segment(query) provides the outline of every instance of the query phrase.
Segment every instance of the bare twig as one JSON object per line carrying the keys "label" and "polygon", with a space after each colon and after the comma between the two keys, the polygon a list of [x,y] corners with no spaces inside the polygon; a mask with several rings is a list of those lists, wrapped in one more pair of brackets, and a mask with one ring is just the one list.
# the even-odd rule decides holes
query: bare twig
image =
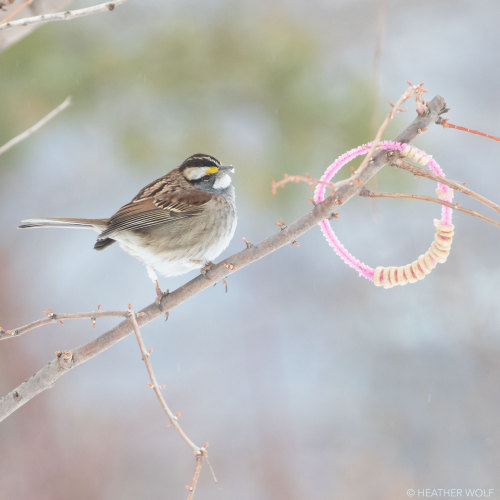
{"label": "bare twig", "polygon": [[[406,90],[405,90],[398,100],[395,105],[391,105],[391,110],[386,117],[380,126],[369,150],[358,169],[358,171],[362,171],[366,168],[373,156],[386,128],[390,122],[398,112],[402,112],[401,105],[413,96],[416,96],[417,106],[417,113],[421,116],[425,113],[425,109],[422,106],[422,93],[425,92],[423,88],[423,83],[419,85],[412,85],[409,81],[410,87]],[[424,129],[419,129],[416,133],[420,133]]]}
{"label": "bare twig", "polygon": [[455,210],[460,211],[481,219],[497,227],[500,227],[500,223],[480,213],[461,206],[457,203],[452,203],[438,198],[425,195],[395,193],[388,193],[374,192],[364,188],[360,191],[359,195],[364,197],[379,198],[413,199],[418,200],[427,201],[446,206]]}
{"label": "bare twig", "polygon": [[191,484],[191,485],[187,486],[188,491],[188,495],[187,500],[191,500],[193,499],[197,484],[200,476],[203,463],[204,454],[199,454],[197,455],[196,456],[196,465],[195,470]]}
{"label": "bare twig", "polygon": [[378,0],[377,5],[376,40],[374,54],[373,84],[374,88],[373,96],[374,102],[371,120],[371,131],[375,132],[377,128],[380,104],[380,86],[381,80],[380,76],[381,74],[380,70],[381,64],[382,41],[387,12],[387,0]]}
{"label": "bare twig", "polygon": [[46,317],[35,321],[23,326],[9,330],[5,330],[0,326],[0,340],[18,336],[45,325],[56,322],[63,324],[64,321],[70,319],[91,319],[95,328],[95,321],[97,318],[110,317],[120,317],[118,316],[128,317],[129,313],[126,311],[101,311],[99,308],[97,311],[77,313],[64,313],[60,314],[54,313],[50,310],[46,313]]}
{"label": "bare twig", "polygon": [[71,105],[71,97],[67,97],[63,102],[44,117],[38,122],[29,128],[0,147],[0,155],[1,155],[31,135],[42,127],[61,112]]}
{"label": "bare twig", "polygon": [[178,416],[173,413],[166,402],[161,391],[162,387],[158,383],[149,358],[151,351],[147,350],[143,340],[137,320],[137,314],[129,307],[129,316],[142,356],[144,362],[151,382],[149,385],[155,393],[159,401],[162,408],[166,414],[170,423],[184,442],[190,447],[194,454],[196,459],[196,463],[195,470],[192,482],[188,489],[189,491],[188,500],[192,499],[196,488],[201,471],[203,460],[207,455],[206,445],[202,447],[198,446],[189,438],[180,425],[178,421]]}
{"label": "bare twig", "polygon": [[115,1],[106,2],[89,7],[73,10],[69,10],[53,13],[49,13],[7,22],[0,25],[0,30],[4,30],[21,26],[26,26],[34,24],[41,24],[56,21],[65,21],[93,14],[105,12],[114,10],[118,6],[127,0],[113,0]]}
{"label": "bare twig", "polygon": [[315,185],[319,184],[323,184],[333,190],[335,189],[335,184],[331,182],[327,182],[311,178],[309,174],[304,175],[306,176],[301,176],[291,175],[285,174],[283,179],[279,181],[272,180],[272,194],[275,195],[278,188],[283,188],[287,183],[292,182],[296,183],[303,182],[309,184],[312,191]]}
{"label": "bare twig", "polygon": [[388,155],[390,164],[398,168],[408,171],[414,175],[420,177],[425,177],[448,186],[454,190],[469,196],[475,199],[485,205],[500,213],[500,206],[482,195],[466,187],[462,184],[456,181],[443,177],[437,175],[421,167],[412,164],[393,152],[389,152]]}
{"label": "bare twig", "polygon": [[496,141],[500,141],[500,137],[495,136],[473,129],[454,124],[449,122],[449,119],[444,119],[437,123],[443,126],[443,128],[450,128],[466,132],[488,138]]}
{"label": "bare twig", "polygon": [[0,25],[2,25],[7,22],[18,14],[20,11],[33,2],[33,0],[25,0],[23,3],[11,11],[4,19],[0,20]]}
{"label": "bare twig", "polygon": [[129,309],[129,315],[134,332],[140,349],[142,354],[142,358],[145,363],[151,382],[151,387],[154,391],[159,401],[171,424],[182,439],[196,454],[201,453],[202,448],[196,445],[185,433],[178,422],[177,416],[171,411],[162,395],[160,386],[157,381],[149,359],[149,354],[146,348],[138,325],[136,313]]}
{"label": "bare twig", "polygon": [[[324,201],[315,205],[310,212],[266,239],[227,258],[214,266],[203,275],[198,276],[162,298],[160,302],[155,301],[143,309],[137,320],[138,325],[142,326],[175,307],[226,277],[297,239],[323,219],[332,217],[339,208],[359,193],[361,187],[379,172],[387,163],[387,151],[378,151],[364,169],[359,168],[349,179],[337,183],[335,193]],[[0,422],[38,394],[52,387],[56,380],[72,369],[106,350],[133,332],[132,322],[128,318],[97,338],[75,350],[68,361],[63,363],[57,358],[49,362],[24,382],[0,399]],[[442,97],[436,96],[430,103],[425,113],[417,116],[409,126],[394,139],[398,142],[408,143],[424,129],[437,120],[446,109],[446,103]]]}

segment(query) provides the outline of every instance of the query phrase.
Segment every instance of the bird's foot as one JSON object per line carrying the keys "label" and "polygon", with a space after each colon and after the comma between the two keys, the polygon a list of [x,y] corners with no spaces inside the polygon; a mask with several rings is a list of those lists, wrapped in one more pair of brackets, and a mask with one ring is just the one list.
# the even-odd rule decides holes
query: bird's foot
{"label": "bird's foot", "polygon": [[154,281],[155,286],[156,296],[156,303],[159,305],[163,296],[163,293],[159,285],[158,279]]}
{"label": "bird's foot", "polygon": [[[165,292],[162,292],[157,279],[153,282],[155,283],[156,299],[155,301],[157,305],[160,305],[162,298],[170,293],[168,288]],[[167,320],[169,316],[169,311],[165,312],[165,320]]]}
{"label": "bird's foot", "polygon": [[215,267],[215,265],[214,263],[210,261],[206,261],[200,271],[202,275],[205,275],[211,270]]}

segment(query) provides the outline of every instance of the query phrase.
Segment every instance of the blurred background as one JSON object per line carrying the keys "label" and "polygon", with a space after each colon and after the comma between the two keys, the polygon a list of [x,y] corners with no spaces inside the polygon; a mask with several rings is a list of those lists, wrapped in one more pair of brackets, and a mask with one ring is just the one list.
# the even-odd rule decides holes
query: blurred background
{"label": "blurred background", "polygon": [[[341,153],[372,138],[380,121],[411,80],[446,98],[452,122],[500,136],[499,1],[336,1],[130,0],[111,13],[44,25],[0,53],[0,144],[19,134],[71,94],[73,105],[44,128],[0,158],[0,325],[10,329],[38,318],[51,306],[55,312],[124,309],[129,302],[138,310],[154,300],[154,290],[141,264],[114,246],[99,254],[92,249],[96,234],[83,231],[17,231],[20,219],[39,216],[107,217],[133,197],[142,186],[172,169],[193,152],[209,153],[234,166],[240,224],[225,257],[243,248],[242,236],[255,243],[276,232],[279,218],[290,223],[311,209],[309,187],[293,184],[271,195],[271,180],[305,172],[316,178]],[[500,431],[498,426],[500,370],[499,229],[459,212],[455,217],[456,235],[450,258],[421,283],[384,291],[358,276],[335,256],[316,228],[300,238],[300,248],[290,245],[229,277],[227,294],[219,283],[142,329],[146,344],[154,350],[151,360],[167,399],[190,437],[199,444],[208,441],[211,462],[219,481],[217,486],[204,466],[196,499],[404,499],[409,488],[492,488],[500,498]],[[192,454],[167,423],[152,392],[146,386],[147,376],[135,339],[130,337],[72,372],[0,424],[0,499],[183,499],[195,468]],[[415,259],[432,241],[439,206],[406,200],[373,200],[362,198],[345,205],[333,226],[348,249],[370,265],[402,265]],[[434,156],[448,176],[499,202],[498,142],[433,126],[414,143]],[[116,321],[99,320],[94,331],[89,321],[67,321],[0,343],[0,394],[7,393],[54,357],[55,350],[71,350],[108,330]],[[433,194],[435,184],[386,168],[370,187],[377,190]],[[386,131],[386,139],[397,135],[416,115],[411,101]],[[197,275],[161,280],[162,288],[174,289]],[[492,215],[473,201],[457,195],[459,203]],[[70,2],[69,9],[90,4]]]}

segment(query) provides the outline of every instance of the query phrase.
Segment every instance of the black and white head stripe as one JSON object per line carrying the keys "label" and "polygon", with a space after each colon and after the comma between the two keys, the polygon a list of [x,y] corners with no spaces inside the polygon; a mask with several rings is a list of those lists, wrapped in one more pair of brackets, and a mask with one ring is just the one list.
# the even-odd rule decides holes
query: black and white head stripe
{"label": "black and white head stripe", "polygon": [[188,167],[220,167],[220,162],[216,158],[210,155],[206,154],[194,154],[186,159],[180,166],[181,170]]}

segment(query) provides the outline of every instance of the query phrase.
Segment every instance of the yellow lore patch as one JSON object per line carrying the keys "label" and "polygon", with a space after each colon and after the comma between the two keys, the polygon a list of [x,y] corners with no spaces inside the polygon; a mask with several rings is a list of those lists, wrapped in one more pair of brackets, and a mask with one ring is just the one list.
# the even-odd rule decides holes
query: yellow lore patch
{"label": "yellow lore patch", "polygon": [[205,170],[205,174],[208,175],[218,172],[218,167],[209,167]]}

